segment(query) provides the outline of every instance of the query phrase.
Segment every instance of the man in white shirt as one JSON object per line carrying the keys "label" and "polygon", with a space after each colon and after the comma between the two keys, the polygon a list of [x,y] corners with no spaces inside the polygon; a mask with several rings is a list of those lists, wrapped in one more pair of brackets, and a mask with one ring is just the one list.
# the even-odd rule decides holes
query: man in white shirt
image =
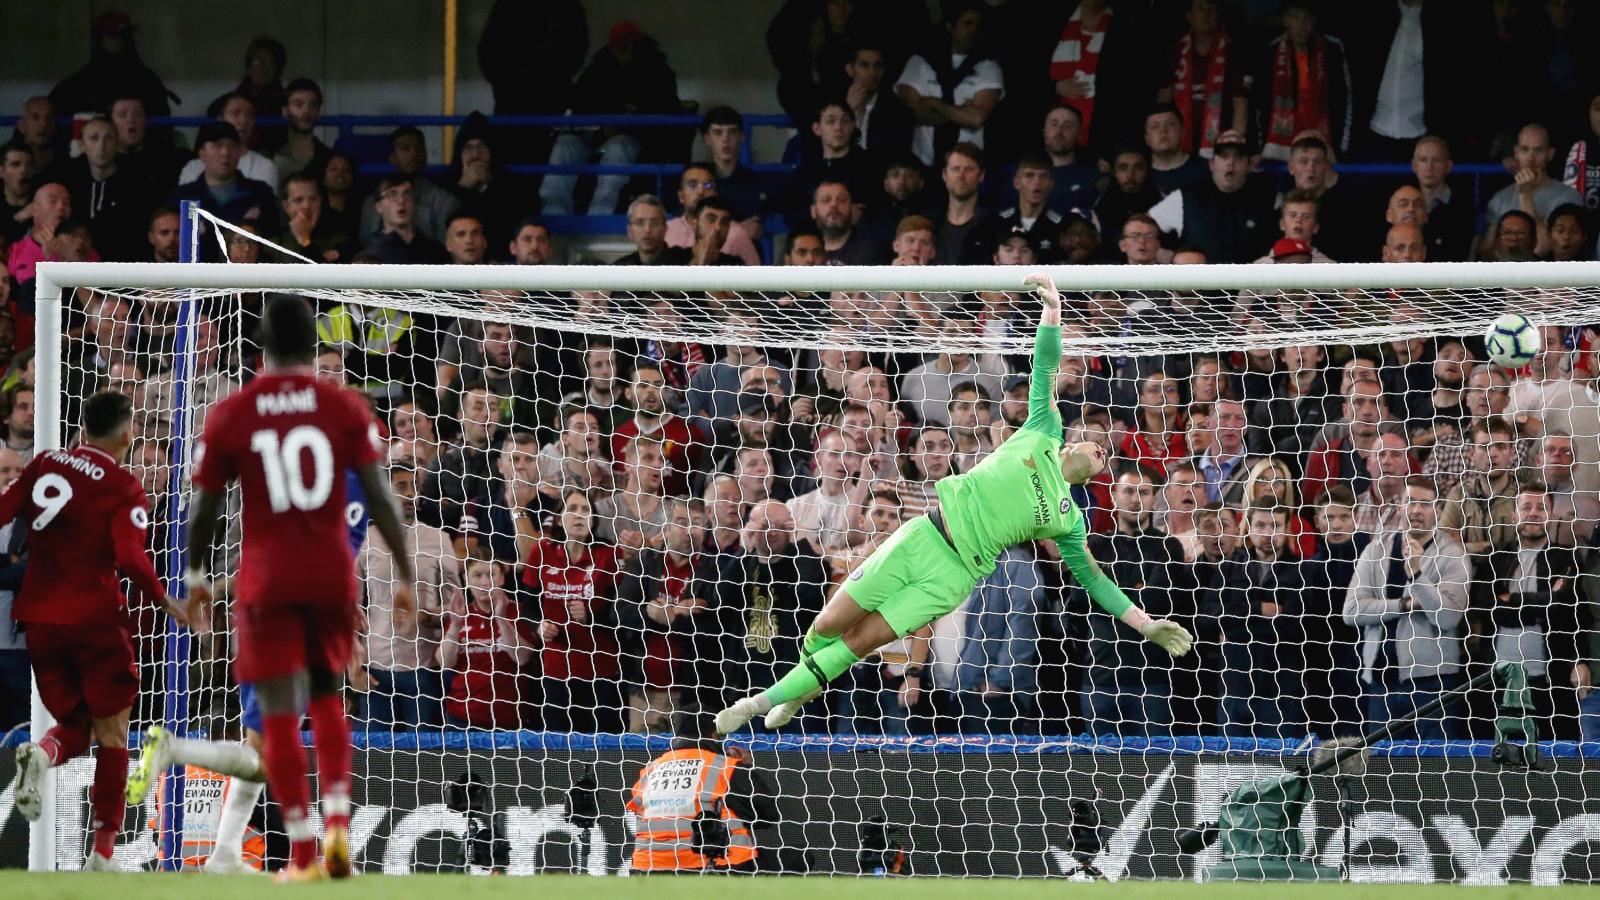
{"label": "man in white shirt", "polygon": [[1004,94],[1003,73],[998,63],[973,53],[981,31],[982,13],[979,8],[954,4],[955,14],[944,25],[951,38],[948,57],[935,54],[930,58],[920,54],[910,57],[895,87],[896,95],[908,106],[919,125],[913,133],[911,150],[925,166],[933,167],[955,143],[964,142],[983,147],[985,123]]}
{"label": "man in white shirt", "polygon": [[862,477],[863,455],[853,450],[848,439],[837,429],[826,434],[819,442],[814,458],[814,472],[818,486],[815,490],[788,500],[786,504],[793,516],[797,535],[809,539],[827,556],[836,556],[847,551],[853,534],[859,540],[865,529],[864,524],[855,521],[855,512],[864,506],[872,477]]}

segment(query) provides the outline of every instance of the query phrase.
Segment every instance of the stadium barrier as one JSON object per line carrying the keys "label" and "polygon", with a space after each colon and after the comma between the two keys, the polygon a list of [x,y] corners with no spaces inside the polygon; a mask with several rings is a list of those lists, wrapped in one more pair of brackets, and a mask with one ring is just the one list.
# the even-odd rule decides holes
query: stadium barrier
{"label": "stadium barrier", "polygon": [[[760,844],[809,850],[814,874],[860,875],[860,825],[882,815],[918,875],[977,877],[1063,877],[1072,870],[1072,800],[1091,801],[1104,822],[1104,846],[1093,861],[1109,878],[1190,879],[1217,860],[1218,848],[1190,857],[1178,850],[1176,832],[1213,818],[1226,795],[1245,781],[1276,774],[1304,759],[1300,746],[1284,742],[1189,738],[1100,742],[1085,738],[851,738],[801,736],[749,742],[756,767],[777,779],[783,824],[758,832]],[[1344,827],[1329,779],[1319,780],[1300,828],[1315,859],[1359,882],[1559,883],[1600,881],[1585,844],[1600,844],[1600,816],[1581,799],[1600,795],[1600,746],[1547,742],[1551,771],[1507,772],[1490,759],[1490,745],[1399,742],[1377,747],[1367,773],[1349,792],[1357,811]],[[518,732],[458,732],[439,735],[371,735],[355,753],[353,851],[363,871],[391,874],[457,870],[456,855],[468,831],[468,814],[447,804],[447,786],[473,773],[488,784],[504,830],[508,874],[555,872],[626,875],[632,824],[623,812],[622,795],[648,760],[667,746],[667,739]],[[85,756],[62,769],[59,822],[59,868],[78,868],[93,762]],[[153,866],[156,852],[151,808],[130,812],[130,834],[117,857],[128,868]],[[0,868],[27,864],[27,828],[0,794]],[[563,805],[571,785],[593,770],[601,816],[591,828],[572,824]],[[0,755],[0,785],[10,780],[14,764],[9,753]]]}

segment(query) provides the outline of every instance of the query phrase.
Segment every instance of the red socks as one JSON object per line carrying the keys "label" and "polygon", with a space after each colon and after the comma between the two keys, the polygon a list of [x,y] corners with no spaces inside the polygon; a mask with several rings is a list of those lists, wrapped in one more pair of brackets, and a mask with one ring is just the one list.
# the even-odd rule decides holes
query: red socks
{"label": "red socks", "polygon": [[[37,745],[44,751],[52,766],[58,766],[88,751],[91,738],[89,732],[81,726],[67,723],[59,723],[50,729]],[[126,749],[122,752],[126,763]]]}
{"label": "red socks", "polygon": [[303,869],[316,863],[317,849],[314,834],[307,818],[308,796],[304,755],[298,730],[300,716],[291,714],[265,714],[263,718],[263,766],[272,796],[280,805],[286,829],[291,841],[291,864]]}
{"label": "red socks", "polygon": [[325,828],[348,827],[350,815],[350,771],[352,754],[349,725],[345,713],[341,696],[336,693],[311,698],[309,710],[318,767],[318,779],[323,802]]}
{"label": "red socks", "polygon": [[97,750],[95,771],[91,795],[91,805],[93,816],[93,840],[94,852],[108,858],[112,856],[117,837],[123,824],[125,801],[124,793],[128,769],[129,753],[125,747],[117,748],[102,745]]}

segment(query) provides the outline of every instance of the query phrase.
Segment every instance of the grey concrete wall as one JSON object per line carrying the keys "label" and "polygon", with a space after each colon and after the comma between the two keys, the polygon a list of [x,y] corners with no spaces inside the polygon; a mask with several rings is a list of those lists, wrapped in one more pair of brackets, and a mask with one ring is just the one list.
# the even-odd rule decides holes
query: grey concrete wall
{"label": "grey concrete wall", "polygon": [[[239,82],[245,45],[258,33],[276,37],[289,47],[288,77],[307,75],[324,85],[328,114],[438,114],[443,104],[443,0],[51,0],[42,4],[5,0],[0,3],[0,111],[14,115],[28,96],[44,93],[88,59],[88,25],[95,14],[121,8],[136,21],[141,56],[182,99],[178,114],[202,115],[209,101]],[[765,29],[782,0],[585,0],[590,26],[590,52],[600,47],[612,23],[630,17],[660,41],[679,77],[681,95],[706,107],[726,102],[748,112],[777,112],[774,71],[764,43]],[[460,0],[457,111],[491,110],[493,97],[477,66],[476,46],[493,0]],[[780,144],[771,134],[757,148],[766,157],[776,153]]]}

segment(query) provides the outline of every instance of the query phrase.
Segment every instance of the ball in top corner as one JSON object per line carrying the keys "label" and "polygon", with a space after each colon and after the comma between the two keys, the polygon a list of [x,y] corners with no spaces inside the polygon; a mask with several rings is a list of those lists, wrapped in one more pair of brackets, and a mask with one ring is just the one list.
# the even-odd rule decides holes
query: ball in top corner
{"label": "ball in top corner", "polygon": [[1538,329],[1526,316],[1515,313],[1507,313],[1495,320],[1485,334],[1485,347],[1489,360],[1502,367],[1513,370],[1529,365],[1537,354],[1540,344],[1540,335]]}

